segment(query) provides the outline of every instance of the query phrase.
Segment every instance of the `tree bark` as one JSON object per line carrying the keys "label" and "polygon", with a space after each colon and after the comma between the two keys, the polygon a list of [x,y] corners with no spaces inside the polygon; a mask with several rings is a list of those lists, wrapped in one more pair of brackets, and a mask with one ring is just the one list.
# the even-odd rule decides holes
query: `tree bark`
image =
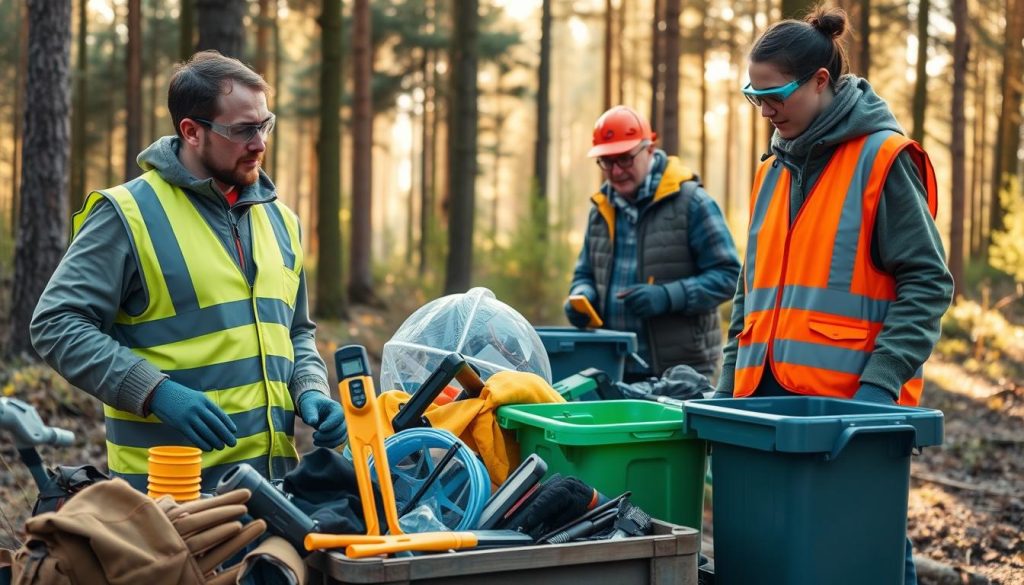
{"label": "tree bark", "polygon": [[19,226],[15,248],[15,264],[11,311],[11,321],[7,349],[10,354],[33,353],[29,332],[31,316],[37,301],[64,252],[67,239],[68,211],[68,182],[70,138],[70,80],[71,0],[29,0],[28,62],[26,76],[26,103],[33,105],[25,110],[25,121]]}
{"label": "tree bark", "polygon": [[244,16],[247,8],[245,0],[196,0],[197,16],[199,35],[197,51],[212,49],[217,51],[226,56],[242,59],[245,45],[245,39]]}
{"label": "tree bark", "polygon": [[1024,38],[1024,0],[1006,0],[1006,20],[1003,68],[1001,80],[1001,89],[1002,103],[999,118],[999,127],[993,166],[992,187],[993,191],[989,227],[989,245],[992,233],[1002,230],[1004,211],[999,194],[1006,189],[1017,172],[1017,153],[1020,143],[1022,90],[1024,85],[1024,48],[1021,43]]}
{"label": "tree bark", "polygon": [[654,0],[651,45],[651,103],[650,124],[655,131],[661,132],[663,123],[664,89],[664,50],[665,42],[661,26],[664,19],[665,6],[666,0]]}
{"label": "tree bark", "polygon": [[340,111],[341,105],[342,33],[342,0],[323,0],[322,11],[317,21],[321,29],[321,46],[322,60],[320,82],[320,97],[319,134],[317,144],[317,241],[318,245],[317,264],[317,291],[316,314],[324,318],[342,318],[347,315],[342,276],[342,241],[340,211],[341,161]]}
{"label": "tree bark", "polygon": [[971,193],[972,208],[970,253],[972,257],[987,258],[986,251],[983,246],[984,240],[984,210],[985,178],[988,126],[988,69],[987,65],[988,61],[980,47],[975,71],[976,75],[975,108],[976,118],[973,128],[974,137],[973,162]]}
{"label": "tree bark", "polygon": [[87,40],[88,30],[88,19],[87,0],[78,0],[78,21],[76,45],[76,68],[74,79],[72,120],[72,148],[71,163],[72,167],[69,194],[70,208],[72,212],[80,208],[83,202],[86,179],[87,106],[88,50]]}
{"label": "tree bark", "polygon": [[129,0],[127,25],[128,33],[128,40],[126,52],[126,113],[124,163],[124,180],[128,181],[140,175],[141,171],[135,159],[142,148],[141,59],[142,55],[141,32],[141,0]]}
{"label": "tree bark", "polygon": [[665,69],[664,80],[663,119],[660,135],[663,149],[670,155],[678,155],[680,146],[679,131],[680,123],[679,98],[680,22],[681,0],[666,0],[665,11],[665,27],[664,64]]}
{"label": "tree bark", "polygon": [[[432,237],[434,172],[434,143],[433,120],[437,116],[436,103],[433,49],[424,50],[423,71],[424,99],[421,138],[420,223],[419,260],[418,272],[421,277],[427,273],[429,250]],[[432,11],[428,6],[427,15]],[[426,22],[430,22],[430,16]]]}
{"label": "tree bark", "polygon": [[606,110],[610,108],[612,104],[612,82],[613,60],[614,25],[613,18],[614,11],[612,0],[606,0],[605,4],[604,25],[604,51],[603,74],[603,109]]}
{"label": "tree bark", "polygon": [[478,114],[477,105],[477,79],[479,15],[478,0],[463,0],[453,3],[453,26],[450,58],[451,72],[451,84],[449,114],[449,139],[448,174],[451,187],[448,233],[448,251],[444,292],[448,294],[464,292],[469,288],[472,276],[474,220]]}
{"label": "tree bark", "polygon": [[917,37],[918,41],[915,85],[912,110],[913,122],[913,128],[911,138],[923,146],[925,138],[925,131],[924,127],[927,107],[927,73],[926,66],[927,62],[928,28],[930,9],[930,0],[919,0],[917,20]]}
{"label": "tree bark", "polygon": [[194,51],[196,46],[195,37],[195,0],[180,0],[179,27],[179,43],[178,52],[180,61],[186,61],[190,58]]}
{"label": "tree bark", "polygon": [[534,191],[536,198],[542,201],[547,198],[548,167],[548,145],[550,141],[550,126],[549,121],[550,99],[551,41],[552,9],[551,4],[553,0],[542,0],[542,7],[540,50],[540,59],[538,73],[536,136],[534,155]]}
{"label": "tree bark", "polygon": [[871,62],[870,42],[871,34],[871,23],[870,19],[871,9],[871,0],[860,0],[860,41],[858,45],[859,57],[859,65],[861,69],[860,76],[865,78],[869,77]]}
{"label": "tree bark", "polygon": [[[270,65],[269,52],[269,48],[271,33],[271,0],[258,0],[258,17],[256,35],[256,47],[255,70],[265,78],[267,78]],[[276,13],[276,0],[274,1],[274,10]]]}
{"label": "tree bark", "polygon": [[953,0],[953,21],[956,29],[954,45],[952,112],[951,171],[951,218],[949,266],[954,282],[956,294],[962,294],[964,290],[964,236],[965,178],[966,161],[965,148],[965,118],[964,114],[968,52],[969,50],[967,0]]}
{"label": "tree bark", "polygon": [[352,203],[351,208],[350,275],[348,290],[350,302],[362,304],[377,304],[372,282],[372,181],[373,119],[374,115],[372,101],[373,50],[371,39],[371,17],[369,0],[355,0],[353,11],[353,79],[354,101],[352,115],[353,143]]}

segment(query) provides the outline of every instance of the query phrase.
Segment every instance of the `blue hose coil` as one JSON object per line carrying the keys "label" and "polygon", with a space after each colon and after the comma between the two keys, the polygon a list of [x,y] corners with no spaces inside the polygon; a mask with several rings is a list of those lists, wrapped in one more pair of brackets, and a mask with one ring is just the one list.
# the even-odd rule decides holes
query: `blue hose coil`
{"label": "blue hose coil", "polygon": [[[431,504],[438,519],[448,528],[454,530],[470,530],[476,527],[491,490],[491,482],[485,466],[475,453],[463,443],[455,456],[419,500],[419,504]],[[449,448],[462,441],[448,430],[433,428],[412,428],[395,434],[387,438],[384,443],[387,454],[398,509],[402,509],[430,474]],[[371,475],[376,482],[376,472],[371,460]]]}

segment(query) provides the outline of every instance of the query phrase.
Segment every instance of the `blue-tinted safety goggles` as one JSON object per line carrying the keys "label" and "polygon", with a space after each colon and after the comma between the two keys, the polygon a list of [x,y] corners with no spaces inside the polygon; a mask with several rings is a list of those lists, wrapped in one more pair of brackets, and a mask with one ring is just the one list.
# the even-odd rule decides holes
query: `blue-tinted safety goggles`
{"label": "blue-tinted safety goggles", "polygon": [[801,86],[813,77],[817,70],[815,70],[798,79],[781,86],[763,89],[753,89],[749,82],[741,91],[747,100],[756,107],[760,107],[765,99],[771,100],[772,102],[783,103]]}

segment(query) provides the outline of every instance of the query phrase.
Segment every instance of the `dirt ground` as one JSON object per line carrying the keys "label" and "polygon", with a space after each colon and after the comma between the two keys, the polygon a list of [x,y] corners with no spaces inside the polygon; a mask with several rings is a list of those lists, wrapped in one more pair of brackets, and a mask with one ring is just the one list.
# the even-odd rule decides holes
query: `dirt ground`
{"label": "dirt ground", "polygon": [[[909,507],[909,531],[916,553],[963,573],[963,582],[1024,583],[1024,385],[1013,382],[995,383],[967,373],[959,366],[934,357],[926,368],[927,384],[923,406],[941,409],[945,415],[945,441],[941,447],[928,448],[914,458]],[[99,403],[71,387],[45,366],[36,366],[16,369],[0,367],[0,392],[32,402],[47,423],[75,431],[76,445],[59,452],[46,448],[39,450],[47,463],[79,464],[89,462],[101,467],[105,464],[102,413]],[[34,485],[6,436],[0,439],[0,546],[8,546],[17,539],[35,496]],[[324,357],[331,356],[340,343],[365,343],[374,359],[379,359],[380,348],[402,318],[370,311],[359,311],[345,324],[321,324],[319,337]],[[300,447],[309,445],[308,428],[298,430]]]}

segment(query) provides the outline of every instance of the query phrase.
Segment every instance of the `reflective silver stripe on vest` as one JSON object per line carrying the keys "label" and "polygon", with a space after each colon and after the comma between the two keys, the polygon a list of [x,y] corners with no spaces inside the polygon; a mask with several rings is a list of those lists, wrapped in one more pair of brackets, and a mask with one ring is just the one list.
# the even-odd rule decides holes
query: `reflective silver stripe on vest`
{"label": "reflective silver stripe on vest", "polygon": [[758,236],[762,228],[776,188],[777,183],[783,171],[783,165],[775,159],[771,164],[764,176],[761,188],[758,193],[750,225],[745,262],[745,278],[748,289],[754,286],[754,279],[756,263]]}
{"label": "reflective silver stripe on vest", "polygon": [[[269,478],[280,478],[297,466],[298,460],[294,458],[278,456],[271,457],[268,464],[268,457],[263,456],[212,466],[203,470],[203,478],[200,490],[204,493],[213,493],[220,478],[231,469],[240,464],[245,463],[251,465],[261,476]],[[120,478],[125,480],[135,489],[144,493],[147,492],[148,474],[126,474],[111,472],[111,476]]]}
{"label": "reflective silver stripe on vest", "polygon": [[767,343],[752,343],[748,345],[740,346],[737,353],[736,369],[760,366],[764,361],[766,357],[768,345]]}
{"label": "reflective silver stripe on vest", "polygon": [[826,369],[851,374],[860,374],[871,353],[842,348],[826,344],[820,344],[791,340],[775,339],[773,349],[773,361],[797,365]]}
{"label": "reflective silver stripe on vest", "polygon": [[863,196],[879,150],[884,142],[895,133],[890,131],[882,131],[870,135],[864,142],[845,197],[835,238],[828,282],[828,288],[848,291],[851,286],[862,222]]}
{"label": "reflective silver stripe on vest", "polygon": [[[111,418],[109,416],[106,420],[106,434],[108,440],[120,446],[143,448],[164,445],[187,445],[191,443],[181,434],[166,424]],[[228,415],[238,428],[237,437],[242,438],[270,431],[283,432],[289,435],[294,433],[295,413],[276,406],[270,409],[272,430],[268,424],[266,407],[259,407],[246,412]]]}
{"label": "reflective silver stripe on vest", "polygon": [[153,242],[161,243],[153,247],[176,314],[188,313],[199,309],[198,298],[182,252],[169,220],[152,186],[140,177],[123,185],[135,200]]}
{"label": "reflective silver stripe on vest", "polygon": [[886,315],[891,301],[875,299],[869,297],[839,290],[833,290],[799,286],[787,286],[783,291],[781,307],[785,309],[800,309],[825,313],[858,319],[866,319],[873,322],[882,322]]}
{"label": "reflective silver stripe on vest", "polygon": [[744,298],[744,313],[749,314],[755,312],[769,310],[773,308],[776,302],[778,294],[778,287],[768,287],[755,289],[747,292]]}
{"label": "reflective silver stripe on vest", "polygon": [[[256,324],[253,318],[252,303],[248,298],[207,307],[161,319],[132,324],[117,324],[111,335],[123,345],[134,348],[148,348],[182,341],[231,328]],[[293,313],[291,307],[279,299],[259,298],[256,302],[260,322],[272,323],[290,327]]]}
{"label": "reflective silver stripe on vest", "polygon": [[[263,382],[263,373],[260,356],[252,357],[193,368],[164,371],[175,381],[194,389],[201,390],[222,389]],[[266,363],[268,380],[286,383],[290,382],[293,365],[289,359],[279,356],[267,356]]]}
{"label": "reflective silver stripe on vest", "polygon": [[272,203],[264,206],[273,231],[276,237],[283,261],[285,266],[289,268],[295,268],[296,253],[292,249],[290,236],[287,230],[285,222],[280,209],[276,204]]}

